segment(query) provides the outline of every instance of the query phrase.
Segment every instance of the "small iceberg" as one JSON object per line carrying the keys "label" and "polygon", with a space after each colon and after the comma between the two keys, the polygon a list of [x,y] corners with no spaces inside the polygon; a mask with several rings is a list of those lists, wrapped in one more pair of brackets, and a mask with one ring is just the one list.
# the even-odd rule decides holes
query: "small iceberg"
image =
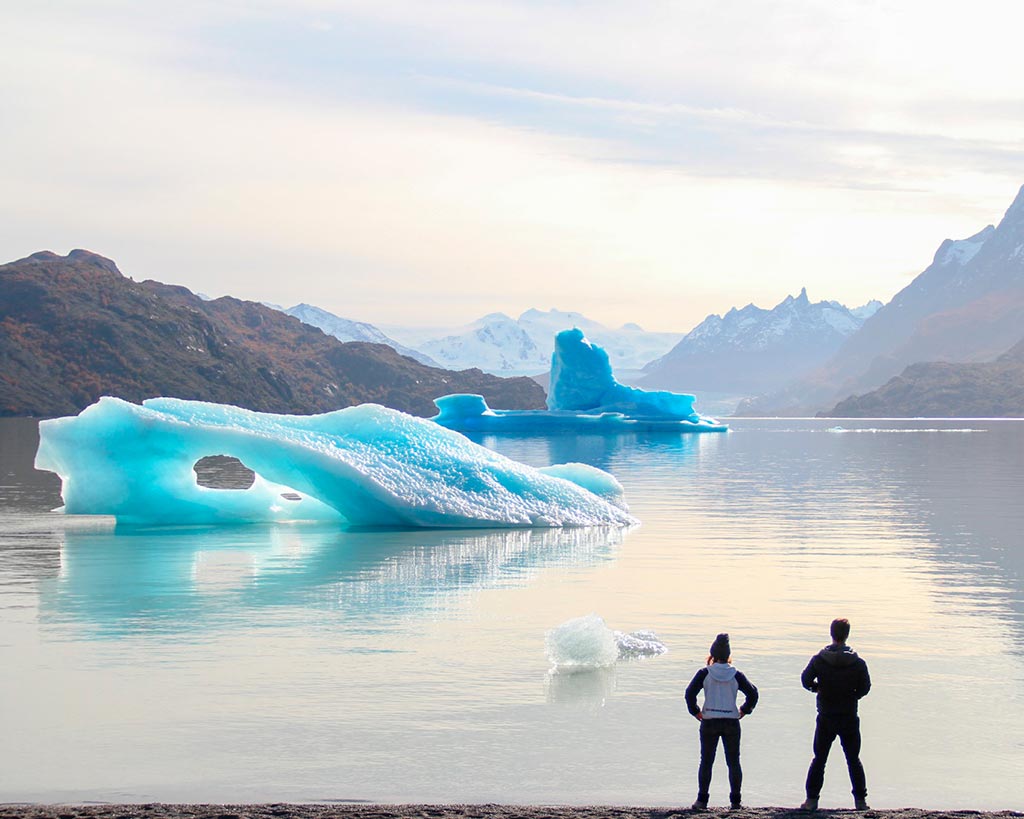
{"label": "small iceberg", "polygon": [[660,641],[654,632],[647,630],[641,630],[632,633],[614,632],[619,651],[619,659],[637,659],[661,655],[668,652],[667,645]]}
{"label": "small iceberg", "polygon": [[668,649],[651,630],[626,633],[612,630],[598,614],[591,614],[569,620],[548,632],[545,641],[546,650],[553,672],[572,673],[591,671],[612,666],[620,660],[655,656],[666,653]]}
{"label": "small iceberg", "polygon": [[[453,528],[627,526],[638,523],[628,512],[621,485],[608,473],[579,463],[537,469],[518,463],[429,421],[370,403],[310,417],[253,412],[232,406],[168,398],[148,399],[141,406],[106,396],[76,416],[41,421],[36,466],[61,477],[65,513],[114,516],[121,525],[200,525],[304,520],[334,521],[352,526]],[[228,490],[198,485],[193,465],[212,454],[235,457],[256,474],[248,489]]]}
{"label": "small iceberg", "polygon": [[463,431],[551,434],[556,433],[613,433],[637,431],[707,432],[725,432],[729,427],[712,418],[702,416],[694,410],[695,396],[664,391],[648,391],[620,384],[614,377],[607,352],[602,347],[587,340],[581,330],[575,328],[559,332],[555,337],[547,410],[492,410],[481,395],[453,394],[434,399],[440,413],[431,420],[447,428]]}

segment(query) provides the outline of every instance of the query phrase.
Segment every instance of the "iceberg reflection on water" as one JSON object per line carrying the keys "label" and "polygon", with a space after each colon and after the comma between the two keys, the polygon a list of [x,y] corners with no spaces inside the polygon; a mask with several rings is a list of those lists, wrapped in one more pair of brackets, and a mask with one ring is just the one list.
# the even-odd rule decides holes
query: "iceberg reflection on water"
{"label": "iceberg reflection on water", "polygon": [[288,607],[315,608],[331,615],[325,620],[332,628],[360,630],[397,614],[443,608],[467,592],[509,584],[526,584],[539,569],[560,565],[590,565],[611,557],[628,528],[512,529],[470,531],[341,531],[326,525],[260,525],[254,526],[115,530],[105,532],[67,530],[63,538],[59,576],[40,581],[40,614],[43,624],[80,623],[96,639],[153,632],[176,636],[211,629],[268,625]]}

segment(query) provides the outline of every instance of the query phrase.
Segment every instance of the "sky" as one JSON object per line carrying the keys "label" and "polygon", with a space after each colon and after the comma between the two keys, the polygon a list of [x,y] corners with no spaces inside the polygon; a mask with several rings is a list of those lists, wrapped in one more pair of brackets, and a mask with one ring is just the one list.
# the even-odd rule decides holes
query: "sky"
{"label": "sky", "polygon": [[0,260],[83,247],[114,259],[124,274],[184,285],[194,290],[289,305],[307,301],[343,316],[386,325],[458,326],[495,310],[515,315],[531,307],[575,310],[612,326],[634,321],[649,329],[687,331],[705,317],[751,302],[768,307],[807,286],[811,300],[836,299],[853,307],[875,297],[886,301],[928,265],[942,239],[965,237],[1000,218],[1024,181],[1023,6],[999,0],[972,3],[848,0],[566,2],[513,0],[259,0],[154,2],[13,0],[0,5]]}

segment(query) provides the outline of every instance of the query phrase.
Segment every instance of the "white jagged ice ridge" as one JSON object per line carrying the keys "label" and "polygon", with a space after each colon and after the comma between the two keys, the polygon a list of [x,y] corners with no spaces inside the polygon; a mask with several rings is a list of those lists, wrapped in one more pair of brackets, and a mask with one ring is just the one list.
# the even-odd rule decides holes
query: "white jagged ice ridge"
{"label": "white jagged ice ridge", "polygon": [[[325,519],[361,526],[402,526],[439,528],[625,526],[638,522],[626,511],[621,486],[608,473],[578,464],[539,470],[511,460],[431,422],[376,405],[362,405],[320,415],[294,416],[259,413],[230,406],[167,398],[149,399],[141,406],[107,396],[75,416],[41,422],[36,467],[58,473],[67,514],[112,514],[121,524],[170,525]],[[216,454],[236,457],[257,474],[254,484],[244,491],[199,487],[192,467],[200,458]]]}
{"label": "white jagged ice ridge", "polygon": [[609,667],[621,659],[633,659],[664,654],[669,650],[652,631],[638,631],[631,633],[613,631],[599,615],[594,613],[569,620],[548,632],[545,641],[547,654],[553,670],[563,673],[586,671]]}

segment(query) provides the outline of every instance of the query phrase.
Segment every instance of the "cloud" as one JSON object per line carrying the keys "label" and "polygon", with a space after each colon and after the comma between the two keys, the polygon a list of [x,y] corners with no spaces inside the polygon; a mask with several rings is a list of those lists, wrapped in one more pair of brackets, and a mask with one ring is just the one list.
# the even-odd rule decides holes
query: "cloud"
{"label": "cloud", "polygon": [[[856,21],[838,44],[819,39],[840,20],[828,9],[803,28],[795,27],[804,4],[785,4],[778,20],[743,19],[735,7],[655,3],[644,7],[466,3],[381,3],[264,3],[254,8],[184,4],[174,12],[108,3],[89,11],[29,12],[9,21],[10,47],[0,54],[0,103],[14,126],[3,131],[0,164],[7,195],[0,209],[0,249],[8,259],[45,247],[62,250],[81,245],[115,257],[127,272],[278,303],[313,302],[346,315],[376,321],[462,321],[496,309],[512,313],[539,303],[592,312],[605,321],[682,329],[742,301],[773,302],[807,283],[818,297],[860,302],[898,290],[904,270],[924,268],[941,238],[968,234],[995,218],[1015,191],[1024,167],[995,100],[937,124],[933,105],[902,106],[906,90],[887,91],[867,117],[863,97],[877,85],[874,68],[854,78]],[[977,127],[969,111],[994,122],[991,132]],[[748,48],[746,65],[732,64]]]}

